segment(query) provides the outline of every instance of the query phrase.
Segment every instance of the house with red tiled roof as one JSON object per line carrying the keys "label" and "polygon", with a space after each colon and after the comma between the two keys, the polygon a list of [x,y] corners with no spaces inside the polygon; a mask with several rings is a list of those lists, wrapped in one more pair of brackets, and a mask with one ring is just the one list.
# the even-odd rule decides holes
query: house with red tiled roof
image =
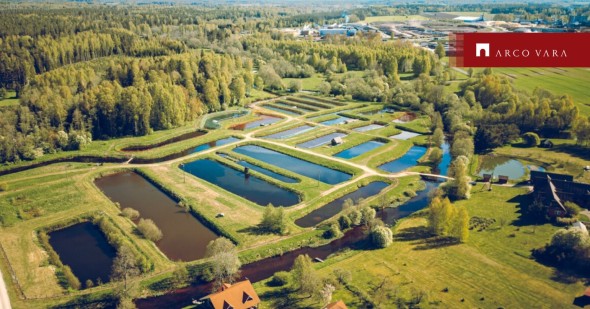
{"label": "house with red tiled roof", "polygon": [[223,284],[221,292],[214,293],[200,299],[204,304],[204,308],[223,309],[256,309],[260,303],[260,300],[249,280],[246,280],[232,284]]}
{"label": "house with red tiled roof", "polygon": [[347,307],[343,301],[341,300],[338,301],[333,303],[328,304],[326,307],[322,308],[324,309],[347,309]]}

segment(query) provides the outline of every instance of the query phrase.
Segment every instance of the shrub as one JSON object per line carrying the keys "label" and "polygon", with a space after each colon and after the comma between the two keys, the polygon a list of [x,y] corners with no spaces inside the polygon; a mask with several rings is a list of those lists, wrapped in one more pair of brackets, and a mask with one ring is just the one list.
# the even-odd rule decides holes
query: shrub
{"label": "shrub", "polygon": [[347,284],[352,279],[352,275],[351,272],[345,269],[343,269],[337,268],[339,269],[335,269],[333,272],[338,281],[342,284]]}
{"label": "shrub", "polygon": [[376,211],[373,208],[369,207],[365,207],[361,209],[361,217],[360,224],[366,225],[367,224],[373,219],[374,219],[376,215]]}
{"label": "shrub", "polygon": [[140,215],[139,211],[136,210],[128,207],[129,208],[124,208],[122,211],[122,215],[127,218],[134,220],[138,219]]}
{"label": "shrub", "polygon": [[163,235],[161,231],[155,224],[151,219],[140,219],[140,220],[137,226],[138,229],[145,238],[151,240],[151,241],[156,242],[161,239]]}
{"label": "shrub", "polygon": [[339,217],[338,222],[341,230],[345,230],[350,227],[351,227],[352,223],[350,218],[346,216],[343,215]]}
{"label": "shrub", "polygon": [[323,236],[327,239],[339,237],[342,235],[342,232],[341,232],[338,224],[336,223],[332,223],[329,228],[329,229],[325,231]]}
{"label": "shrub", "polygon": [[370,236],[373,244],[378,248],[385,248],[389,246],[393,241],[393,235],[391,229],[388,228],[384,226],[375,226],[371,231]]}
{"label": "shrub", "polygon": [[4,183],[0,183],[0,192],[3,192],[8,190],[8,184]]}
{"label": "shrub", "polygon": [[289,86],[290,92],[296,93],[294,92],[300,92],[302,89],[302,84],[301,80],[292,80],[289,84]]}
{"label": "shrub", "polygon": [[291,276],[289,272],[283,271],[279,271],[274,274],[272,278],[269,282],[269,285],[277,287],[287,285],[289,282]]}
{"label": "shrub", "polygon": [[569,217],[576,217],[580,212],[582,210],[580,206],[579,207],[576,203],[570,202],[569,201],[564,203],[564,206],[566,210]]}
{"label": "shrub", "polygon": [[556,225],[561,226],[567,226],[571,225],[576,222],[578,221],[578,219],[574,217],[575,218],[567,218],[557,217],[556,220]]}
{"label": "shrub", "polygon": [[81,284],[77,277],[72,272],[70,267],[66,265],[64,265],[62,269],[63,276],[70,288],[77,290],[81,288]]}
{"label": "shrub", "polygon": [[348,216],[351,221],[351,225],[354,226],[360,225],[361,223],[362,215],[361,213],[357,208],[350,213],[349,214]]}
{"label": "shrub", "polygon": [[533,132],[526,132],[522,137],[525,145],[529,147],[536,147],[540,145],[540,140],[539,135]]}

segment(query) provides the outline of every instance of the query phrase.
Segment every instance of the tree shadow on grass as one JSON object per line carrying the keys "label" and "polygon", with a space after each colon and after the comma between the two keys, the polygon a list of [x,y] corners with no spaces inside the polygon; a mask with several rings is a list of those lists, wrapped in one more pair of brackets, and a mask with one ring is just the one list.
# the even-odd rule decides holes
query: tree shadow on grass
{"label": "tree shadow on grass", "polygon": [[259,295],[261,299],[273,299],[272,308],[307,308],[301,306],[300,301],[308,298],[302,298],[294,293],[291,288],[285,287],[283,288],[279,288],[270,290],[263,293]]}
{"label": "tree shadow on grass", "polygon": [[250,226],[237,231],[240,233],[244,233],[252,235],[257,235],[255,236],[274,234],[263,229],[258,226]]}
{"label": "tree shadow on grass", "polygon": [[433,236],[427,228],[423,226],[416,227],[412,227],[403,229],[394,236],[396,241],[403,241],[412,242],[413,245],[415,245],[414,250],[427,250],[440,248],[452,246],[460,243],[458,240],[452,237],[442,236]]}
{"label": "tree shadow on grass", "polygon": [[563,144],[561,145],[557,145],[550,149],[548,150],[550,151],[558,153],[565,153],[571,156],[580,158],[587,161],[590,161],[590,152],[588,147],[581,146],[579,145]]}
{"label": "tree shadow on grass", "polygon": [[519,214],[518,218],[511,223],[511,225],[518,227],[537,225],[546,223],[548,221],[543,217],[533,217],[529,215],[525,214],[525,209],[528,209],[529,205],[531,205],[534,201],[530,194],[522,194],[514,197],[508,200],[507,202],[512,203],[518,203],[517,208],[517,214]]}

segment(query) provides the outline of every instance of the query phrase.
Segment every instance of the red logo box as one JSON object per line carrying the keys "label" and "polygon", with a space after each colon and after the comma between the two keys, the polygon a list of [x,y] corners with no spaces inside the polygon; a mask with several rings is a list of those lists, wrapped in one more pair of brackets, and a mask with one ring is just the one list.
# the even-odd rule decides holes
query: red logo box
{"label": "red logo box", "polygon": [[450,65],[457,67],[590,67],[590,33],[461,33],[450,35],[449,45],[450,49]]}

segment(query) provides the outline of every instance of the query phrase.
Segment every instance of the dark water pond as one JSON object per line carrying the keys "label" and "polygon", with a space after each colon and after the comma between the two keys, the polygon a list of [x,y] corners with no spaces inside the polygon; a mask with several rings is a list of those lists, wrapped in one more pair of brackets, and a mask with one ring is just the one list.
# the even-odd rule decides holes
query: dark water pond
{"label": "dark water pond", "polygon": [[83,285],[88,280],[92,280],[96,285],[98,277],[103,282],[108,282],[116,252],[115,248],[108,243],[105,236],[96,225],[90,222],[82,222],[63,229],[57,230],[49,233],[49,242],[55,251],[59,256],[63,264],[69,266],[74,274]]}
{"label": "dark water pond", "polygon": [[412,146],[408,152],[401,157],[397,159],[384,164],[378,167],[379,168],[388,172],[395,173],[400,172],[413,166],[417,165],[417,160],[421,158],[426,152],[427,148],[419,146]]}
{"label": "dark water pond", "polygon": [[118,202],[122,209],[129,207],[139,211],[141,218],[152,219],[163,234],[163,238],[155,244],[171,260],[189,261],[199,259],[204,257],[207,244],[218,237],[215,233],[208,228],[192,215],[177,205],[175,201],[141,176],[132,172],[124,172],[102,177],[94,182],[113,202]]}
{"label": "dark water pond", "polygon": [[304,133],[313,130],[315,127],[307,125],[304,125],[297,127],[283,131],[266,136],[263,138],[274,139],[284,139],[293,137]]}
{"label": "dark water pond", "polygon": [[418,133],[401,130],[401,133],[392,136],[390,137],[395,139],[402,140],[407,140],[414,137],[422,135]]}
{"label": "dark water pond", "polygon": [[[332,254],[346,248],[357,249],[362,249],[367,244],[367,234],[363,227],[357,227],[347,231],[342,238],[337,239],[325,245],[313,248],[305,247],[288,252],[278,256],[268,258],[242,266],[241,271],[242,278],[247,278],[254,283],[268,278],[278,271],[286,271],[290,270],[297,256],[306,254],[313,258],[325,259]],[[190,305],[192,299],[198,299],[210,293],[212,287],[210,283],[205,283],[176,290],[172,293],[160,296],[136,300],[136,304],[140,309],[163,308],[181,308]],[[429,195],[430,191],[425,190],[418,193],[418,195],[406,203],[412,205],[397,212],[392,212],[385,216],[379,211],[376,216],[384,218],[386,222],[394,222],[410,214],[408,211],[412,208],[415,212],[427,206],[429,202]],[[436,183],[428,186],[429,190],[436,188]]]}
{"label": "dark water pond", "polygon": [[347,136],[347,134],[343,133],[330,133],[332,134],[325,135],[315,139],[310,140],[306,142],[298,144],[295,146],[302,148],[313,148],[321,146],[330,143],[332,139],[336,138],[338,137],[343,138]]}
{"label": "dark water pond", "polygon": [[277,122],[281,120],[283,118],[266,115],[262,115],[258,120],[253,121],[236,125],[232,126],[232,129],[237,130],[245,130],[262,126],[266,126]]}
{"label": "dark water pond", "polygon": [[258,146],[252,145],[236,147],[233,151],[276,166],[293,172],[329,184],[337,184],[345,181],[353,177],[349,174],[307,161],[284,154],[273,150]]}
{"label": "dark water pond", "polygon": [[226,138],[214,141],[204,144],[198,146],[193,149],[188,153],[184,154],[186,155],[203,151],[211,148],[225,145],[231,143],[239,141],[241,139],[234,137],[230,137]]}
{"label": "dark water pond", "polygon": [[367,152],[382,146],[386,144],[385,143],[376,141],[369,141],[350,148],[340,152],[334,155],[336,157],[344,158],[346,159],[350,159],[363,154]]}
{"label": "dark water pond", "polygon": [[351,199],[356,202],[360,198],[365,198],[373,196],[377,194],[390,184],[378,181],[369,184],[343,196],[334,200],[331,202],[315,210],[303,217],[296,220],[295,222],[298,226],[305,227],[312,227],[323,221],[332,217],[342,211],[344,201]]}
{"label": "dark water pond", "polygon": [[283,188],[251,175],[246,176],[243,171],[236,170],[217,161],[208,159],[203,159],[187,163],[182,166],[183,170],[195,176],[220,187],[228,191],[260,205],[265,206],[270,203],[276,206],[291,206],[299,203],[299,196],[294,192]]}
{"label": "dark water pond", "polygon": [[373,124],[364,126],[356,128],[355,128],[352,130],[359,132],[364,132],[372,130],[380,129],[384,127],[383,125]]}
{"label": "dark water pond", "polygon": [[205,121],[204,127],[208,129],[217,129],[221,127],[220,122],[230,119],[241,117],[249,113],[247,112],[249,111],[237,111],[229,113],[224,113],[220,115],[216,116],[213,116],[209,118]]}
{"label": "dark water pond", "polygon": [[200,136],[204,135],[208,132],[202,131],[195,131],[180,135],[176,137],[165,140],[161,142],[156,143],[147,145],[139,145],[129,146],[121,149],[121,151],[143,151],[163,146],[177,142]]}
{"label": "dark water pond", "polygon": [[396,221],[400,219],[408,216],[417,211],[427,207],[430,201],[430,194],[438,187],[439,183],[433,182],[425,182],[426,186],[424,190],[417,192],[417,196],[414,197],[400,206],[396,207],[385,208],[384,210],[378,212],[377,216],[382,219],[383,222],[390,225],[394,225]]}
{"label": "dark water pond", "polygon": [[193,148],[189,148],[185,150],[158,158],[148,159],[150,158],[134,158],[131,162],[138,164],[148,164],[161,162],[175,159],[206,150],[211,148],[225,145],[231,143],[239,141],[241,139],[234,137],[230,137],[222,139],[197,146]]}
{"label": "dark water pond", "polygon": [[523,164],[519,161],[508,157],[500,156],[480,156],[480,169],[478,175],[483,177],[483,174],[493,174],[496,178],[501,175],[507,176],[511,179],[519,179],[525,175],[525,168]]}
{"label": "dark water pond", "polygon": [[274,178],[280,181],[282,181],[288,183],[297,183],[300,181],[297,179],[291,178],[264,168],[261,167],[242,160],[241,160],[236,163],[255,171]]}

